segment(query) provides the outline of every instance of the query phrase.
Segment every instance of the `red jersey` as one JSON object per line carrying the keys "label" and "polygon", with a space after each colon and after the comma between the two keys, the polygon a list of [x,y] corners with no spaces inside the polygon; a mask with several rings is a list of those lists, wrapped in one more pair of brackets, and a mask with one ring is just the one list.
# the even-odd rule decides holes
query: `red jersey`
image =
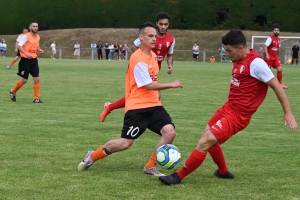
{"label": "red jersey", "polygon": [[267,50],[270,58],[270,60],[274,60],[278,59],[278,51],[281,45],[281,39],[278,37],[274,37],[272,34],[267,40],[265,44],[267,46]]}
{"label": "red jersey", "polygon": [[170,33],[166,32],[166,34],[164,38],[156,37],[156,44],[154,50],[153,48],[153,52],[157,55],[157,59],[159,67],[159,69],[161,68],[161,64],[164,58],[167,54],[169,50],[174,42],[175,39],[174,38]]}
{"label": "red jersey", "polygon": [[[173,53],[173,49],[175,44],[175,38],[169,33],[167,31],[165,37],[161,38],[157,36],[156,37],[156,43],[155,47],[152,51],[157,55],[157,60],[159,67],[160,70],[161,68],[161,64],[164,58],[171,49],[172,54]],[[138,47],[140,47],[140,39],[138,38],[134,41],[134,45]]]}
{"label": "red jersey", "polygon": [[232,72],[232,77],[229,94],[228,99],[229,102],[233,108],[235,110],[239,113],[244,116],[250,116],[255,113],[258,108],[262,103],[266,96],[268,89],[268,85],[254,77],[250,73],[250,65],[252,61],[256,58],[260,58],[260,56],[255,50],[250,50],[250,52],[244,59],[240,61],[236,61],[233,65]]}

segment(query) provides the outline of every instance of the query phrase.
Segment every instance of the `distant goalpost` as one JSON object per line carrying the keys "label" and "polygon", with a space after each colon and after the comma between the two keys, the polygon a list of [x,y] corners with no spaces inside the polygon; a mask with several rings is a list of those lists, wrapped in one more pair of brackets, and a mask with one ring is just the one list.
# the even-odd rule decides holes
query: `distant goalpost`
{"label": "distant goalpost", "polygon": [[[281,45],[280,58],[284,60],[284,64],[288,60],[291,55],[291,51],[292,47],[295,43],[295,42],[299,42],[300,38],[300,37],[292,36],[279,36],[281,39]],[[255,49],[255,44],[257,44],[264,45],[265,41],[269,36],[252,36],[251,47],[251,49]],[[266,39],[265,40],[261,40],[264,39]],[[292,39],[294,40],[289,40]]]}

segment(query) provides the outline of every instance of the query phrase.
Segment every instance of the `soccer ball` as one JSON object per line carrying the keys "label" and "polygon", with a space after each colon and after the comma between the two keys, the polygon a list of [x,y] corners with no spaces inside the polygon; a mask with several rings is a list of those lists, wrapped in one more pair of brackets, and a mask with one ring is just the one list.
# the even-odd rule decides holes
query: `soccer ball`
{"label": "soccer ball", "polygon": [[171,144],[165,144],[158,148],[156,152],[156,160],[157,164],[168,170],[173,169],[180,161],[181,155],[178,148],[175,146]]}

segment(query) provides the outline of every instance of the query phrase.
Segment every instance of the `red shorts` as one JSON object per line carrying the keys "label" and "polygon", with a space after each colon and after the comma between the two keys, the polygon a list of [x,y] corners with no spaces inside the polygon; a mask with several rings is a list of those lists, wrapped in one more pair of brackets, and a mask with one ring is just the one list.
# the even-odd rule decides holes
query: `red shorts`
{"label": "red shorts", "polygon": [[251,116],[246,117],[238,114],[238,112],[234,110],[231,106],[229,102],[226,102],[223,107],[219,108],[209,121],[208,124],[210,128],[210,130],[214,135],[218,141],[219,145],[227,141],[233,135],[247,127],[250,122],[251,118]]}
{"label": "red shorts", "polygon": [[265,58],[265,61],[270,68],[272,67],[275,68],[281,67],[281,63],[279,59],[271,60],[266,60]]}

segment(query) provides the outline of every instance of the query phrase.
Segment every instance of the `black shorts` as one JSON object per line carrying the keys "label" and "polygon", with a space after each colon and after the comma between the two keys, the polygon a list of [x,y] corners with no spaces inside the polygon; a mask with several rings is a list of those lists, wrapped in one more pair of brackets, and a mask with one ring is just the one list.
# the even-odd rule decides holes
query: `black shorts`
{"label": "black shorts", "polygon": [[18,49],[17,54],[16,56],[22,57],[20,55],[20,51]]}
{"label": "black shorts", "polygon": [[194,60],[196,57],[198,59],[199,54],[193,54],[193,56]]}
{"label": "black shorts", "polygon": [[294,59],[298,59],[298,52],[297,54],[293,54],[292,58]]}
{"label": "black shorts", "polygon": [[124,117],[124,122],[122,131],[121,138],[133,139],[137,139],[147,128],[155,133],[160,134],[160,130],[166,125],[171,124],[175,127],[175,126],[170,116],[164,108],[163,106],[158,106],[154,107],[140,109],[132,110],[127,111]]}
{"label": "black shorts", "polygon": [[21,59],[19,63],[19,70],[17,74],[18,75],[27,80],[30,73],[32,77],[39,77],[39,70],[38,61],[35,57],[35,59],[29,59],[21,57]]}

